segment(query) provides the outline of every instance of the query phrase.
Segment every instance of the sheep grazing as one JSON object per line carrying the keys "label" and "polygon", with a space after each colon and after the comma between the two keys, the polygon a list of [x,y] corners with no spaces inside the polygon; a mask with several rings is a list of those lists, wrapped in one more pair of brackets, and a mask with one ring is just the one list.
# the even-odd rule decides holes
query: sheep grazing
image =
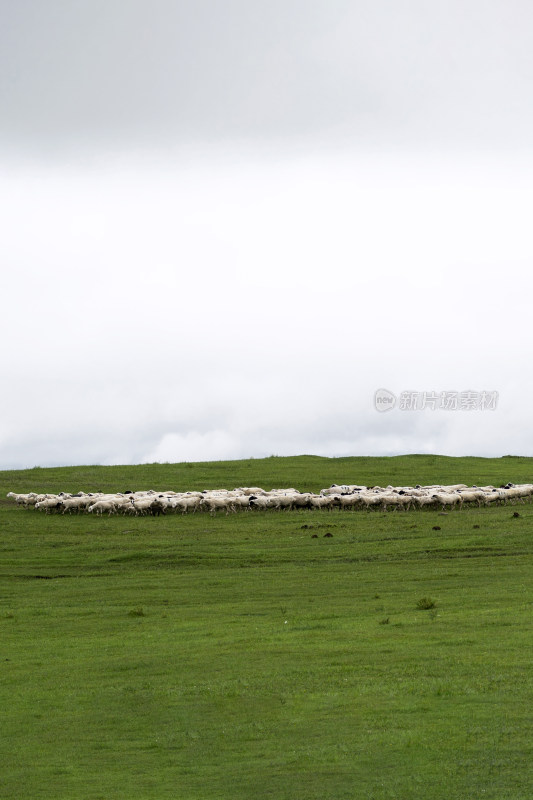
{"label": "sheep grazing", "polygon": [[10,491],[7,495],[8,498],[13,498],[15,501],[17,505],[26,505],[26,500],[27,502],[28,495],[21,494],[17,494]]}
{"label": "sheep grazing", "polygon": [[146,497],[132,498],[131,501],[132,507],[136,515],[144,515],[148,512],[151,511],[154,501],[153,497],[145,496]]}
{"label": "sheep grazing", "polygon": [[315,509],[325,509],[330,510],[334,506],[335,500],[334,496],[321,496],[311,495],[309,502],[309,507]]}
{"label": "sheep grazing", "polygon": [[202,501],[201,496],[192,495],[179,498],[171,502],[174,508],[182,509],[182,513],[187,513],[190,511],[195,512],[199,508]]}
{"label": "sheep grazing", "polygon": [[249,499],[249,507],[253,509],[264,510],[277,507],[274,504],[274,499],[268,496],[259,496],[251,495]]}
{"label": "sheep grazing", "polygon": [[440,492],[432,495],[436,502],[441,505],[443,511],[446,509],[453,509],[458,505],[462,505],[463,501],[461,495],[457,493],[445,492]]}
{"label": "sheep grazing", "polygon": [[102,515],[106,510],[109,516],[110,515],[116,512],[116,504],[110,500],[99,500],[87,508],[88,513],[94,513],[98,515]]}
{"label": "sheep grazing", "polygon": [[501,495],[499,491],[494,490],[489,492],[483,492],[484,498],[483,496],[483,501],[485,505],[500,503],[504,502],[506,496],[502,493]]}
{"label": "sheep grazing", "polygon": [[[341,509],[350,509],[352,510],[362,502],[361,494],[357,493],[352,494],[344,494],[338,495],[335,504]],[[337,496],[333,495],[334,499]]]}
{"label": "sheep grazing", "polygon": [[92,498],[84,497],[72,497],[68,498],[65,498],[61,500],[62,513],[64,514],[68,511],[69,515],[73,510],[79,513],[81,509],[86,510],[91,503]]}
{"label": "sheep grazing", "polygon": [[378,492],[367,492],[369,491],[359,494],[362,504],[364,508],[368,510],[372,507],[376,507],[382,505],[382,494]]}
{"label": "sheep grazing", "polygon": [[[352,493],[352,487],[345,485],[339,485],[333,484],[331,487],[321,490],[320,494],[323,496],[339,495],[350,494]],[[357,486],[357,490],[366,488]]]}
{"label": "sheep grazing", "polygon": [[236,496],[231,503],[236,511],[237,508],[244,509],[245,511],[249,511],[250,505],[250,496],[245,494]]}
{"label": "sheep grazing", "polygon": [[463,504],[466,503],[477,503],[478,507],[480,507],[484,498],[484,493],[479,490],[474,490],[460,489],[459,492],[461,496]]}
{"label": "sheep grazing", "polygon": [[523,486],[513,486],[509,487],[506,491],[506,495],[511,499],[518,499],[523,503],[525,497],[531,497],[531,488],[528,484]]}
{"label": "sheep grazing", "polygon": [[42,510],[44,509],[47,514],[54,510],[58,510],[61,506],[61,500],[56,496],[48,497],[40,501],[35,503],[35,510]]}
{"label": "sheep grazing", "polygon": [[227,516],[230,512],[235,510],[232,505],[230,499],[219,496],[205,496],[202,501],[202,505],[204,505],[212,516],[214,516],[218,510],[224,510]]}
{"label": "sheep grazing", "polygon": [[413,498],[406,494],[396,494],[392,493],[383,496],[382,503],[383,510],[387,510],[388,507],[392,507],[395,512],[399,508],[407,510],[412,506]]}
{"label": "sheep grazing", "polygon": [[9,492],[6,496],[20,507],[40,511],[62,513],[123,514],[148,515],[157,516],[168,513],[182,513],[209,512],[213,517],[220,510],[226,514],[252,510],[256,511],[333,510],[392,511],[416,509],[431,509],[452,510],[475,504],[482,506],[531,501],[533,494],[533,484],[516,485],[510,482],[497,488],[492,486],[468,487],[464,484],[422,486],[380,487],[368,488],[358,484],[333,485],[316,493],[299,491],[295,488],[265,490],[258,487],[181,492],[170,489],[160,493],[153,489],[145,491],[127,491],[123,493],[72,493],[46,494]]}
{"label": "sheep grazing", "polygon": [[419,509],[425,507],[435,507],[436,502],[434,496],[427,494],[420,495],[416,494],[413,498],[414,507]]}

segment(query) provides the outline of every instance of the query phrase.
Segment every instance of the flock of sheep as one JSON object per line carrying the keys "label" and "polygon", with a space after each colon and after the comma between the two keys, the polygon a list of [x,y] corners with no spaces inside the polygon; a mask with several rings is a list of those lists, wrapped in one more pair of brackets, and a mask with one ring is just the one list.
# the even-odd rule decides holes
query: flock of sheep
{"label": "flock of sheep", "polygon": [[64,493],[54,494],[16,494],[10,491],[7,496],[21,506],[47,512],[110,514],[156,515],[169,512],[189,513],[199,511],[206,511],[213,515],[222,510],[227,514],[241,510],[349,509],[404,510],[425,508],[449,510],[473,504],[479,507],[495,503],[522,501],[533,496],[533,484],[516,485],[509,483],[498,488],[492,486],[468,487],[464,484],[405,487],[368,487],[360,485],[333,485],[317,494],[307,492],[302,493],[292,488],[266,491],[258,487],[237,488],[233,490],[218,490],[182,492],[169,491],[131,491],[113,494],[79,492],[75,494]]}

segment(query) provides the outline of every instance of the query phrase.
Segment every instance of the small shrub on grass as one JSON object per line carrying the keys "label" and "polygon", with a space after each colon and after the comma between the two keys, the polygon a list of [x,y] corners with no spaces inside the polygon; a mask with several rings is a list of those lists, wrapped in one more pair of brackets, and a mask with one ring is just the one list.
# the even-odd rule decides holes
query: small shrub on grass
{"label": "small shrub on grass", "polygon": [[419,610],[427,610],[435,608],[436,602],[432,599],[428,597],[425,597],[418,600],[415,607]]}

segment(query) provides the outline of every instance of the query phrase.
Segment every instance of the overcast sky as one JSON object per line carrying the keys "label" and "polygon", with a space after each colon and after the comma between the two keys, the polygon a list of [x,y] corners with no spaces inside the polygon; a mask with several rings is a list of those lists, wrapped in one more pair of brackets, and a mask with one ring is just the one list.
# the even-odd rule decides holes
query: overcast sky
{"label": "overcast sky", "polygon": [[[260,457],[273,454],[384,455],[419,452],[465,455],[533,454],[531,339],[533,272],[533,5],[525,0],[319,0],[0,0],[0,255],[2,270],[0,468],[96,463],[106,464]],[[388,389],[398,399],[392,411],[377,412],[373,400],[377,389]],[[482,392],[498,392],[495,407],[464,409],[466,391],[482,406]],[[444,392],[457,392],[458,409],[439,409]],[[407,392],[419,393],[416,409],[405,408]],[[422,410],[424,391],[439,398]]]}

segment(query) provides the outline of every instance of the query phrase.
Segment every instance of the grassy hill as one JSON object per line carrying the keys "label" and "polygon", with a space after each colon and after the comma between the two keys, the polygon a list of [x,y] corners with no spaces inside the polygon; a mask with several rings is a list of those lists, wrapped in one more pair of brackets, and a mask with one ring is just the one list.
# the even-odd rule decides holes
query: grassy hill
{"label": "grassy hill", "polygon": [[494,459],[474,457],[463,458],[429,455],[412,455],[384,458],[366,457],[329,458],[305,455],[293,457],[275,457],[230,461],[165,464],[156,463],[131,466],[95,466],[44,468],[8,471],[0,471],[0,499],[9,491],[112,491],[150,489],[183,491],[258,485],[266,489],[292,486],[301,491],[315,491],[335,483],[356,483],[370,485],[391,485],[446,483],[488,484],[501,485],[509,481],[520,483],[533,481],[533,458],[510,456]]}
{"label": "grassy hill", "polygon": [[533,793],[533,750],[531,649],[533,504],[464,510],[443,515],[435,511],[397,512],[256,512],[214,517],[204,514],[138,518],[44,515],[7,504],[6,491],[231,488],[238,485],[283,486],[317,490],[334,482],[381,484],[460,482],[481,484],[532,481],[533,458],[459,459],[431,456],[337,459],[303,456],[217,463],[40,469],[0,473],[0,707],[2,711],[0,798],[72,800],[243,800],[251,798],[283,800],[466,800],[530,800]]}

